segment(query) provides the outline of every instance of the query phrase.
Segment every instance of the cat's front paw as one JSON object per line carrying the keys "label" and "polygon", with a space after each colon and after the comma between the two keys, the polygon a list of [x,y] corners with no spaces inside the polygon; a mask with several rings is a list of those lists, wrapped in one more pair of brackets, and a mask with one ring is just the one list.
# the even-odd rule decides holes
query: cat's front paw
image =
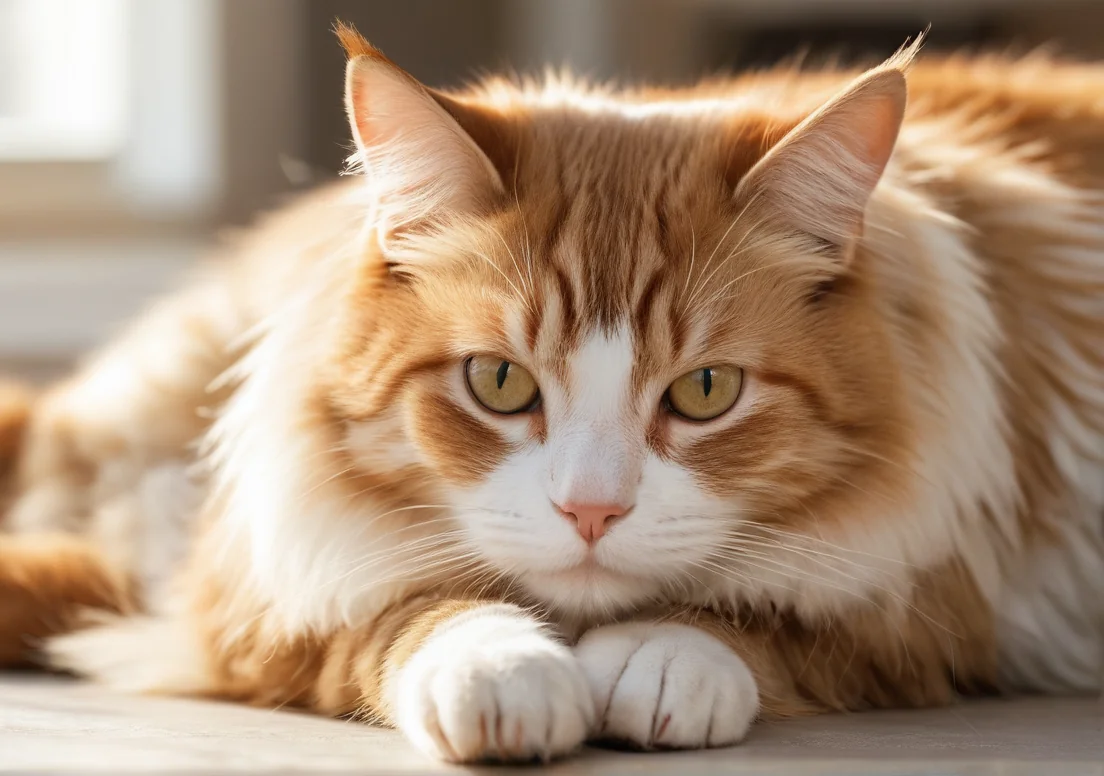
{"label": "cat's front paw", "polygon": [[512,607],[495,606],[463,615],[441,627],[404,665],[391,690],[397,726],[424,752],[452,762],[473,762],[487,760],[525,761],[538,758],[547,760],[580,747],[593,723],[593,706],[587,680],[571,650],[551,637],[540,625]]}
{"label": "cat's front paw", "polygon": [[596,711],[596,722],[591,738],[626,743],[643,748],[698,748],[730,745],[741,741],[759,710],[758,686],[744,662],[728,646],[706,632],[688,625],[645,623],[641,622],[605,626],[586,633],[574,650],[589,680]]}

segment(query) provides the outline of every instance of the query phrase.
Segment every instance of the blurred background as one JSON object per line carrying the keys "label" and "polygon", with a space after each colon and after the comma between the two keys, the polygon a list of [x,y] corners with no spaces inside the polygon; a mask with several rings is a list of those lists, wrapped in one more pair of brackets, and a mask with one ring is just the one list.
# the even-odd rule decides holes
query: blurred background
{"label": "blurred background", "polygon": [[524,71],[561,63],[596,77],[680,83],[719,70],[766,65],[799,51],[848,57],[883,57],[931,23],[930,49],[1032,47],[1047,42],[1076,57],[1104,58],[1104,0],[0,0],[0,371],[48,380],[118,327],[152,295],[172,286],[223,229],[247,223],[251,215],[302,188],[336,174],[348,149],[341,94],[343,58],[329,30],[335,17],[349,20],[401,65],[432,86],[456,85],[477,72],[508,67]]}

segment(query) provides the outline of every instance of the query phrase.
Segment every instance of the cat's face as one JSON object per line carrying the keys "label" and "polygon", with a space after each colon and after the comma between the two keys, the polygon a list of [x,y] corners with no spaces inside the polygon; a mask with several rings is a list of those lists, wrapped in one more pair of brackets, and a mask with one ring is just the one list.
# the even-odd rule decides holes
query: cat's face
{"label": "cat's face", "polygon": [[[392,272],[372,279],[360,344],[352,351],[347,392],[365,417],[398,417],[417,464],[434,472],[438,489],[476,552],[545,601],[578,611],[616,610],[709,576],[737,584],[774,563],[763,548],[774,531],[811,532],[840,513],[895,444],[901,423],[890,355],[862,277],[837,271],[845,246],[833,243],[832,201],[823,202],[823,233],[773,212],[770,196],[739,196],[733,182],[766,174],[756,162],[777,137],[768,122],[737,123],[731,116],[632,117],[611,106],[599,110],[544,105],[499,127],[510,154],[466,144],[452,151],[451,168],[466,163],[453,194],[456,212],[423,229],[383,192],[376,218],[401,224],[377,246]],[[743,158],[730,150],[734,137],[744,143]],[[495,118],[480,114],[481,135]],[[359,125],[361,140],[376,128]]]}

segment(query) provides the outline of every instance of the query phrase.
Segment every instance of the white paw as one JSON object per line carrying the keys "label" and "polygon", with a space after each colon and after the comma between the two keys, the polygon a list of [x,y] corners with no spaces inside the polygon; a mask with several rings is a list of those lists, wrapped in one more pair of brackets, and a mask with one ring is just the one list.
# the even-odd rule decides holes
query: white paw
{"label": "white paw", "polygon": [[743,738],[759,710],[758,686],[746,665],[727,645],[700,629],[677,624],[627,623],[598,628],[586,633],[574,649],[589,680],[596,711],[596,725],[591,739],[620,741],[644,748],[701,748],[735,744]]}
{"label": "white paw", "polygon": [[428,754],[454,762],[547,759],[573,751],[584,741],[593,721],[593,707],[587,680],[571,650],[551,637],[543,628],[518,609],[506,606],[489,606],[458,617],[439,628],[402,668],[390,690],[398,728],[417,746]]}

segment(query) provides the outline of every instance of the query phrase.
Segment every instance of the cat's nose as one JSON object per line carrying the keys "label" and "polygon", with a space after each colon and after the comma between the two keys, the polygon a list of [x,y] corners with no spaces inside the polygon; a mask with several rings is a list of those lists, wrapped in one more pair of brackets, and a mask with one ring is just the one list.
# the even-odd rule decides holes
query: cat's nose
{"label": "cat's nose", "polygon": [[595,543],[604,536],[609,527],[618,519],[626,515],[632,507],[620,504],[602,503],[568,502],[556,505],[560,512],[568,519],[574,521],[578,532],[585,541],[591,544]]}

